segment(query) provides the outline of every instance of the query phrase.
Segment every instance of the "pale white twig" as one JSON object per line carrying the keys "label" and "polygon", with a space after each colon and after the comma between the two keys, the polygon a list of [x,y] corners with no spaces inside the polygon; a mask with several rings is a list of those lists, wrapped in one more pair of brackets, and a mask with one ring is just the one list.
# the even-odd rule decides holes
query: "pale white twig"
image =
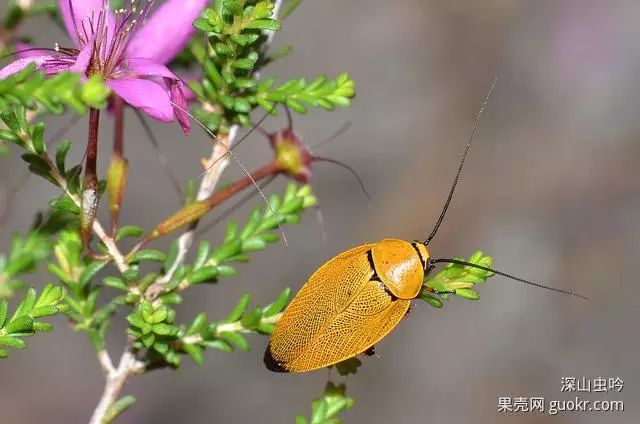
{"label": "pale white twig", "polygon": [[111,407],[118,399],[123,386],[127,379],[130,375],[143,372],[144,364],[136,359],[132,352],[127,348],[123,353],[117,368],[112,367],[111,371],[107,373],[105,388],[98,404],[88,424],[102,424],[107,416]]}

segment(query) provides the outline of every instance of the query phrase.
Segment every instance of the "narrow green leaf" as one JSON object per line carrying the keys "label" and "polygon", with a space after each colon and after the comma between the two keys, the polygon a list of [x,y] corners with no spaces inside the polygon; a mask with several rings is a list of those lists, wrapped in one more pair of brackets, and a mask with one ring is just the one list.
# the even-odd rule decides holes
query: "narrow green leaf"
{"label": "narrow green leaf", "polygon": [[199,314],[198,314],[192,323],[187,330],[186,335],[203,334],[207,326],[207,316],[204,312]]}
{"label": "narrow green leaf", "polygon": [[246,352],[249,351],[249,346],[248,342],[241,334],[232,332],[222,332],[218,334],[218,337],[226,341],[231,343],[237,347],[241,350]]}
{"label": "narrow green leaf", "polygon": [[198,365],[203,365],[204,361],[203,354],[203,349],[198,346],[191,344],[186,344],[182,346],[182,348],[186,353],[190,355],[194,362]]}
{"label": "narrow green leaf", "polygon": [[227,342],[223,340],[217,339],[213,340],[207,340],[202,343],[206,347],[215,349],[230,353],[231,352],[233,351],[233,347]]}
{"label": "narrow green leaf", "polygon": [[178,328],[174,326],[163,323],[157,323],[159,324],[154,324],[152,327],[152,331],[157,334],[159,335],[166,336],[172,336],[178,333]]}
{"label": "narrow green leaf", "polygon": [[128,285],[120,278],[111,276],[108,276],[103,279],[103,283],[107,286],[116,289],[121,290],[127,292],[129,289]]}
{"label": "narrow green leaf", "polygon": [[4,336],[6,337],[0,337],[0,346],[9,347],[17,349],[25,349],[27,346],[26,342],[25,342],[21,339],[14,337]]}
{"label": "narrow green leaf", "polygon": [[6,321],[8,308],[8,303],[4,300],[0,300],[0,329],[2,329]]}
{"label": "narrow green leaf", "polygon": [[246,28],[251,29],[267,30],[272,31],[277,31],[280,27],[279,21],[272,19],[259,19],[253,21],[246,26]]}
{"label": "narrow green leaf", "polygon": [[27,315],[23,315],[11,320],[4,328],[6,334],[29,333],[33,331],[34,324],[32,319]]}
{"label": "narrow green leaf", "polygon": [[126,410],[134,404],[136,400],[133,396],[129,395],[121,398],[112,405],[109,409],[102,423],[103,424],[110,424],[120,415]]}
{"label": "narrow green leaf", "polygon": [[65,171],[65,164],[66,158],[71,146],[70,140],[66,139],[59,144],[56,150],[56,165],[60,173],[64,175]]}
{"label": "narrow green leaf", "polygon": [[92,262],[84,269],[80,275],[79,279],[78,284],[83,287],[87,285],[96,274],[106,266],[109,263],[105,261],[98,262]]}
{"label": "narrow green leaf", "polygon": [[16,318],[28,315],[32,310],[36,300],[36,293],[35,289],[31,288],[27,291],[24,299],[22,300],[11,319],[11,321],[16,320]]}
{"label": "narrow green leaf", "polygon": [[143,261],[154,262],[160,262],[160,263],[164,262],[166,258],[164,253],[162,251],[155,249],[144,249],[137,252],[134,256],[132,262],[139,262]]}
{"label": "narrow green leaf", "polygon": [[213,266],[209,266],[198,269],[192,273],[187,277],[187,282],[190,284],[196,284],[213,281],[218,274],[218,267]]}
{"label": "narrow green leaf", "polygon": [[236,306],[229,315],[223,322],[226,323],[230,323],[239,320],[242,316],[246,310],[249,304],[251,296],[249,293],[244,293],[240,298]]}
{"label": "narrow green leaf", "polygon": [[124,238],[129,237],[137,238],[142,236],[144,234],[144,230],[138,226],[126,225],[128,226],[123,226],[118,229],[116,235],[116,240],[118,241]]}
{"label": "narrow green leaf", "polygon": [[280,293],[274,302],[266,306],[263,310],[263,316],[268,317],[272,316],[282,311],[288,302],[291,294],[291,289],[287,287]]}

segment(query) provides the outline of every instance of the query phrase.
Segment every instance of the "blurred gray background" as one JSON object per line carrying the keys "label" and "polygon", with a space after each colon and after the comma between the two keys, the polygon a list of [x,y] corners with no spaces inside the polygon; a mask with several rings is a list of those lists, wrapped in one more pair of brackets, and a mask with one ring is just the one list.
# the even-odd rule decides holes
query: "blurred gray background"
{"label": "blurred gray background", "polygon": [[[345,161],[359,171],[373,197],[371,208],[350,175],[323,163],[317,166],[312,180],[324,213],[329,252],[322,247],[320,227],[310,211],[301,225],[285,228],[290,247],[280,244],[253,256],[250,264],[239,266],[239,277],[189,291],[178,315],[185,322],[204,309],[212,319],[222,319],[243,291],[252,291],[258,304],[271,301],[285,285],[298,289],[313,271],[328,258],[354,245],[386,237],[425,238],[439,213],[475,115],[495,74],[500,78],[481,125],[453,206],[431,249],[435,256],[468,255],[479,247],[492,255],[499,269],[587,295],[589,302],[528,287],[499,277],[490,279],[477,303],[456,298],[439,311],[419,302],[409,317],[377,347],[379,357],[369,358],[356,376],[348,378],[348,392],[357,402],[344,418],[348,423],[602,423],[638,423],[639,417],[638,323],[640,298],[636,273],[640,250],[640,189],[637,166],[640,155],[640,47],[640,4],[635,0],[453,1],[306,1],[285,23],[274,45],[294,44],[294,53],[264,71],[279,78],[349,72],[358,85],[352,107],[332,113],[317,111],[295,119],[295,128],[309,145],[324,139],[347,120],[354,122],[351,130],[321,150],[322,154]],[[136,396],[138,403],[120,419],[122,423],[207,423],[292,423],[296,414],[309,414],[311,400],[321,394],[328,372],[281,376],[267,371],[261,361],[267,338],[254,336],[250,353],[208,352],[203,368],[186,361],[180,371],[159,371],[128,381],[123,393]],[[60,317],[54,334],[34,338],[26,352],[16,352],[0,364],[0,411],[12,423],[78,423],[87,421],[103,388],[103,378],[85,334],[75,334]],[[179,200],[134,115],[129,115],[126,152],[132,166],[122,221],[150,227],[178,207]],[[544,397],[548,400],[573,399],[576,394],[560,393],[562,376],[621,377],[626,384],[622,393],[578,394],[585,399],[625,400],[625,413],[496,414],[499,396]],[[153,124],[173,170],[182,181],[200,174],[199,158],[209,151],[208,139],[197,130],[186,140],[175,125]],[[0,230],[0,251],[7,251],[11,233],[27,229],[33,216],[55,192],[46,182],[30,178],[10,205],[9,218]],[[271,158],[264,138],[256,134],[237,151],[250,169]],[[0,184],[5,189],[18,181],[26,168],[16,155],[0,158]],[[23,31],[37,34],[39,46],[68,39],[44,20],[31,22]],[[70,133],[78,160],[82,153],[87,123],[78,124]],[[122,350],[122,315],[109,338],[114,357]],[[103,153],[110,143],[111,123],[103,119]],[[282,118],[268,120],[265,127],[274,130],[285,125]],[[221,225],[206,235],[214,243],[221,241]],[[232,165],[224,178],[229,182],[243,174]],[[45,276],[34,276],[34,285],[43,284]],[[243,208],[236,216],[242,220],[249,209]],[[51,120],[52,130],[64,120]]]}

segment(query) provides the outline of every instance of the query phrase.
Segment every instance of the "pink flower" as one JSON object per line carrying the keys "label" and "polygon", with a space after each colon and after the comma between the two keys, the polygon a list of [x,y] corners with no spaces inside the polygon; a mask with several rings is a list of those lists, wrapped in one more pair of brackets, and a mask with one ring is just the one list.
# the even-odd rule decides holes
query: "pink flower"
{"label": "pink flower", "polygon": [[126,0],[126,7],[113,13],[110,9],[109,0],[59,0],[59,7],[68,33],[75,45],[74,49],[56,46],[54,50],[40,49],[25,51],[20,58],[0,70],[0,79],[15,73],[32,63],[47,74],[54,74],[64,71],[78,72],[88,77],[99,73],[111,89],[127,103],[159,121],[168,122],[177,119],[186,133],[191,129],[187,116],[182,110],[187,110],[186,88],[181,80],[165,66],[170,61],[182,50],[193,34],[194,29],[192,23],[207,4],[207,0],[168,0],[147,19],[155,0]]}

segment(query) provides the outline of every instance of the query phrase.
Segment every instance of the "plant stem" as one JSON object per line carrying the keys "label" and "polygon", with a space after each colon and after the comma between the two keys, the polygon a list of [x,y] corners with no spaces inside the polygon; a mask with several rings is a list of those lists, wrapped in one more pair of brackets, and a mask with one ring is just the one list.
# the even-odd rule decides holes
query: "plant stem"
{"label": "plant stem", "polygon": [[89,112],[89,128],[86,153],[84,180],[82,192],[81,215],[81,236],[84,248],[91,257],[95,258],[95,254],[92,251],[89,244],[92,226],[97,214],[98,198],[97,160],[98,148],[98,137],[100,114],[100,110],[91,108]]}
{"label": "plant stem", "polygon": [[103,424],[105,418],[109,412],[111,407],[118,399],[123,386],[129,376],[133,374],[141,373],[144,368],[143,364],[137,360],[130,350],[126,349],[123,353],[117,368],[113,369],[107,373],[106,382],[103,393],[95,410],[88,424]]}

